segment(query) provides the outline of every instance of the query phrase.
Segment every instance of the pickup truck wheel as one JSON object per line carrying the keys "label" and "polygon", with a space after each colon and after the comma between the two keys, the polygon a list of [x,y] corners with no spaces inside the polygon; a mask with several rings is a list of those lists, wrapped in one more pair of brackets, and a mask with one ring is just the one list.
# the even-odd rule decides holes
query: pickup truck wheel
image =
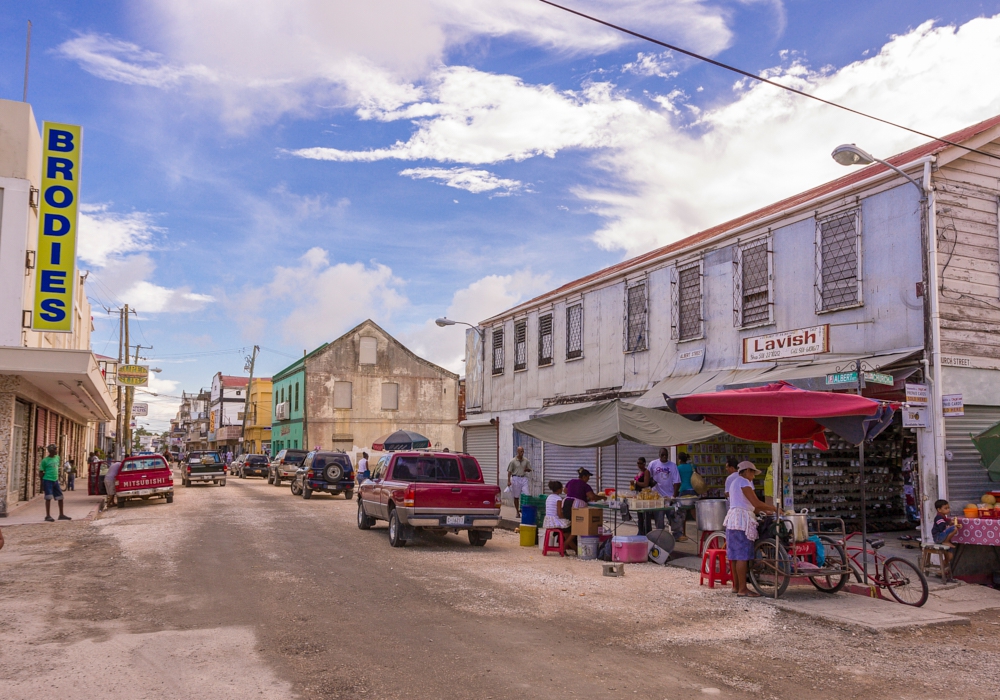
{"label": "pickup truck wheel", "polygon": [[167,504],[168,502],[168,504],[173,502],[173,497],[172,495],[168,495],[165,498]]}
{"label": "pickup truck wheel", "polygon": [[473,530],[468,530],[468,536],[470,545],[480,547],[485,546],[487,539],[483,533]]}
{"label": "pickup truck wheel", "polygon": [[396,510],[394,509],[390,511],[389,518],[389,523],[388,527],[389,531],[389,542],[392,547],[402,547],[406,544],[406,540],[402,537],[401,526]]}
{"label": "pickup truck wheel", "polygon": [[358,516],[357,520],[358,528],[362,530],[370,530],[374,523],[374,519],[366,515],[361,501],[359,499],[358,508]]}
{"label": "pickup truck wheel", "polygon": [[117,500],[117,507],[119,508],[123,508],[125,507],[126,499],[122,498],[123,497],[118,497]]}
{"label": "pickup truck wheel", "polygon": [[304,483],[301,490],[301,494],[303,499],[310,499],[312,494],[312,490],[307,486],[309,485]]}

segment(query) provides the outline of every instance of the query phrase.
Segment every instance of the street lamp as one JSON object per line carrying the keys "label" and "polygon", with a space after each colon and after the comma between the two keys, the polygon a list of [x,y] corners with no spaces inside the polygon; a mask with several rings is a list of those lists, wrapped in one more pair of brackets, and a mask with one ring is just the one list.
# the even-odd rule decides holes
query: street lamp
{"label": "street lamp", "polygon": [[160,368],[150,368],[149,371],[156,373],[161,373],[163,370]]}
{"label": "street lamp", "polygon": [[484,335],[484,330],[472,324],[461,321],[457,321],[444,317],[440,317],[435,320],[436,325],[443,328],[459,324],[468,326],[476,331],[482,338]]}
{"label": "street lamp", "polygon": [[916,187],[920,193],[921,204],[925,203],[927,198],[923,186],[897,167],[886,161],[877,158],[853,144],[843,144],[834,149],[831,155],[836,162],[844,166],[863,165],[869,165],[876,162],[894,171],[903,177]]}

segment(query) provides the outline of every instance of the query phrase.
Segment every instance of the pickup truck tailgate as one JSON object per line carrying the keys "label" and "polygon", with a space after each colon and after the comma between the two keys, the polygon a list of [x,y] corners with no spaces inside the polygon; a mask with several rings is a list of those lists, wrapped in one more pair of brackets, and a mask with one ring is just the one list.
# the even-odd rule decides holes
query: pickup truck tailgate
{"label": "pickup truck tailgate", "polygon": [[498,487],[481,484],[457,483],[440,483],[438,484],[416,484],[414,488],[414,508],[423,511],[438,510],[442,511],[451,510],[485,509],[492,510],[496,508],[495,497]]}

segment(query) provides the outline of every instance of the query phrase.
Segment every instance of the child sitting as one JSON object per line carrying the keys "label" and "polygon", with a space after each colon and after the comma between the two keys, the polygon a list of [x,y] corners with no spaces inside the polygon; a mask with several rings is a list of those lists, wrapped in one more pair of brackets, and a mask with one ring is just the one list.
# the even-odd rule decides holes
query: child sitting
{"label": "child sitting", "polygon": [[954,546],[951,541],[957,531],[957,527],[953,525],[950,516],[950,505],[947,500],[941,499],[935,502],[936,513],[931,532],[935,544],[947,546],[950,550],[940,553],[944,556],[946,568],[950,572],[951,567],[952,553],[949,548]]}

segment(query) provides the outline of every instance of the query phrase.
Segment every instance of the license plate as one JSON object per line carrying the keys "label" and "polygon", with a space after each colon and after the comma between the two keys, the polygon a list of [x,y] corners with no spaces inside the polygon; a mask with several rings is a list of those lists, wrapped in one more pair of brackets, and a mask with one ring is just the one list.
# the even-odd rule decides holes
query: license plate
{"label": "license plate", "polygon": [[465,516],[446,516],[446,524],[451,525],[465,525]]}
{"label": "license plate", "polygon": [[339,487],[335,485],[331,485],[329,484],[326,486],[327,490],[331,490],[334,491],[339,490]]}
{"label": "license plate", "polygon": [[140,490],[135,493],[140,496],[150,495],[154,492],[150,489],[145,489],[147,490]]}

